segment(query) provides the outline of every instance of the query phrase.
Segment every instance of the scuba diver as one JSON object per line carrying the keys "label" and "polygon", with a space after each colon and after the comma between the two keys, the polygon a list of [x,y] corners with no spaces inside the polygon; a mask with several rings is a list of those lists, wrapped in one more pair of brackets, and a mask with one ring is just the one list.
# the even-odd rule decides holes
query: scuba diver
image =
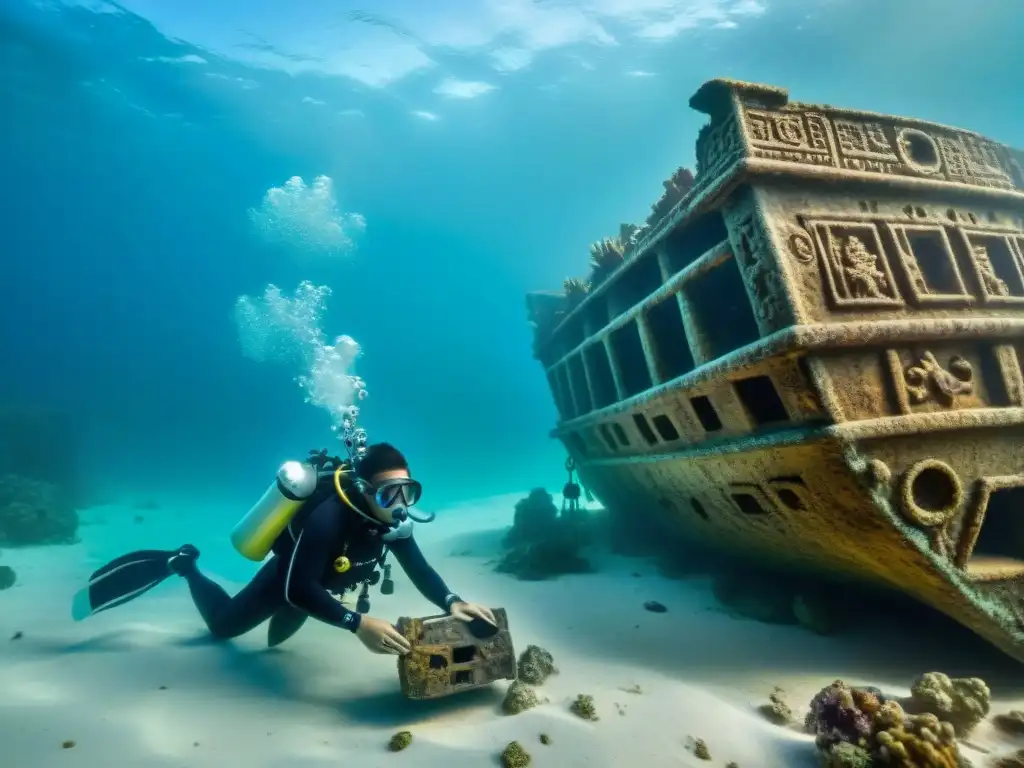
{"label": "scuba diver", "polygon": [[[420,499],[422,486],[412,478],[404,455],[387,442],[352,449],[348,439],[349,459],[344,461],[313,450],[307,462],[286,461],[265,494],[235,528],[230,539],[237,550],[251,560],[262,561],[272,553],[251,581],[233,597],[197,569],[198,550],[189,544],[172,551],[146,550],[125,555],[98,569],[74,599],[73,616],[77,620],[132,600],[175,574],[185,579],[195,604],[210,633],[218,639],[234,638],[251,630],[269,619],[268,644],[274,647],[295,634],[309,617],[353,632],[370,652],[402,655],[412,650],[409,642],[390,622],[369,615],[369,587],[380,582],[382,595],[394,592],[387,557],[391,552],[420,593],[435,606],[458,619],[479,627],[497,627],[490,609],[464,600],[449,588],[424,557],[412,534],[413,522],[431,522],[435,515],[414,516],[412,509]],[[361,588],[356,612],[341,604],[341,595]]]}

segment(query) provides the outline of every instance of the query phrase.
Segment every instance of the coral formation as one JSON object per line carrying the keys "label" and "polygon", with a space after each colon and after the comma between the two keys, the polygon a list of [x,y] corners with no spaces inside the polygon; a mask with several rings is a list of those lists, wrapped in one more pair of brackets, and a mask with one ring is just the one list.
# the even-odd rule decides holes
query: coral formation
{"label": "coral formation", "polygon": [[653,226],[660,222],[690,191],[694,187],[695,181],[694,173],[685,167],[678,167],[669,179],[663,182],[664,192],[660,199],[652,207],[651,212],[647,219],[647,225]]}
{"label": "coral formation", "polygon": [[66,494],[56,485],[40,480],[10,474],[0,478],[0,544],[11,546],[24,546],[50,544],[66,544],[75,542],[79,521],[78,515]]}
{"label": "coral formation", "polygon": [[537,488],[516,504],[513,525],[502,543],[506,549],[496,567],[497,572],[508,573],[521,580],[542,580],[566,574],[591,572],[592,566],[581,553],[589,538],[585,519],[578,515],[560,514],[555,506],[552,496],[542,488]]}
{"label": "coral formation", "polygon": [[409,731],[401,731],[394,734],[389,741],[388,745],[388,749],[393,752],[401,751],[407,748],[411,743],[413,739],[413,734]]}
{"label": "coral formation", "polygon": [[[831,768],[867,768],[871,766],[897,766],[901,768],[964,768],[969,765],[959,751],[953,724],[940,720],[934,713],[907,714],[899,702],[883,695],[877,689],[850,687],[839,679],[813,697],[805,723],[806,730],[815,735],[815,745],[822,754],[822,764]],[[941,686],[934,677],[929,677],[926,689],[932,691]],[[941,704],[945,699],[932,697]]]}
{"label": "coral formation", "polygon": [[822,768],[873,768],[873,759],[870,753],[864,748],[845,742],[837,745],[828,751],[821,753],[821,760]]}
{"label": "coral formation", "polygon": [[596,711],[593,696],[585,694],[578,694],[576,698],[570,705],[570,711],[579,717],[586,720],[595,721],[599,719]]}
{"label": "coral formation", "polygon": [[625,250],[622,242],[617,238],[605,238],[590,245],[591,285],[595,286],[604,281],[624,260]]}
{"label": "coral formation", "polygon": [[913,711],[933,714],[952,725],[955,729],[958,736],[965,736],[983,719],[988,715],[991,707],[991,694],[985,682],[977,678],[952,678],[940,672],[930,672],[922,675],[911,685],[911,700],[908,704]]}
{"label": "coral formation", "polygon": [[502,752],[500,757],[503,768],[525,768],[531,764],[532,758],[522,745],[517,741],[513,741],[508,744]]}
{"label": "coral formation", "polygon": [[586,296],[590,289],[590,285],[586,280],[582,280],[578,278],[567,278],[563,284],[563,289],[568,302],[568,306],[572,308],[579,304]]}
{"label": "coral formation", "polygon": [[4,590],[13,586],[16,582],[16,573],[12,567],[4,565],[0,567],[0,590]]}
{"label": "coral formation", "polygon": [[539,700],[537,694],[531,687],[521,680],[515,680],[508,688],[502,704],[502,709],[505,714],[513,715],[518,714],[539,704]]}
{"label": "coral formation", "polygon": [[550,675],[558,673],[552,656],[547,650],[535,645],[528,645],[519,658],[517,666],[518,680],[533,686],[542,685]]}

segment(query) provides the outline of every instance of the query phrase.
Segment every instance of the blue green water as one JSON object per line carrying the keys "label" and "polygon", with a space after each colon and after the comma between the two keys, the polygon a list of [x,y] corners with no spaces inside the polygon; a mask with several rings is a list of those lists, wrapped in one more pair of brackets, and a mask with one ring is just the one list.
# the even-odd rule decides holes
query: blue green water
{"label": "blue green water", "polygon": [[[323,0],[206,0],[103,2],[7,1],[0,5],[0,163],[5,179],[0,191],[0,399],[65,412],[83,468],[100,493],[238,499],[260,492],[280,460],[332,442],[329,410],[307,403],[294,378],[308,374],[309,351],[348,334],[363,350],[354,370],[367,384],[359,421],[371,437],[400,445],[435,504],[562,482],[563,449],[546,435],[557,419],[542,370],[533,358],[523,295],[587,271],[587,244],[645,216],[672,168],[693,164],[694,139],[705,117],[688,109],[687,98],[707,78],[725,76],[786,86],[794,99],[905,114],[976,130],[1008,144],[1024,146],[1024,92],[1023,5],[1017,0],[987,0],[969,6],[950,0],[659,0],[375,2],[372,8]],[[259,300],[270,283],[290,297],[303,280],[332,289],[302,361],[259,362],[246,358],[232,311],[243,294]],[[262,206],[267,193],[298,175],[307,189],[271,211]],[[330,195],[316,200],[310,191],[319,175],[332,180]]]}

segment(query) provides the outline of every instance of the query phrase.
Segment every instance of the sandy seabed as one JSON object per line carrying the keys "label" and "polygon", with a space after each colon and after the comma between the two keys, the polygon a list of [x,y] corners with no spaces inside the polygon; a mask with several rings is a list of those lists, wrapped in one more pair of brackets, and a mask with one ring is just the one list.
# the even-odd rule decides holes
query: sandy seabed
{"label": "sandy seabed", "polygon": [[[312,768],[321,766],[474,768],[500,765],[499,753],[515,739],[532,754],[535,768],[724,766],[732,761],[742,768],[809,768],[818,764],[811,736],[766,722],[757,709],[777,685],[800,720],[813,693],[837,678],[904,694],[915,676],[931,669],[986,678],[994,687],[994,712],[1024,708],[1024,677],[1013,663],[984,646],[866,619],[840,637],[821,638],[796,627],[770,626],[729,616],[713,599],[708,578],[668,581],[644,560],[609,558],[597,573],[541,582],[521,582],[492,571],[491,561],[518,496],[505,496],[440,511],[437,523],[418,528],[417,537],[428,558],[454,589],[471,600],[506,609],[517,651],[535,643],[552,652],[560,671],[538,690],[548,703],[513,717],[500,713],[507,683],[433,702],[407,702],[400,693],[394,657],[370,655],[349,633],[311,621],[295,637],[276,649],[267,649],[265,625],[232,643],[210,643],[181,580],[174,578],[132,603],[77,623],[70,618],[70,599],[92,570],[119,553],[140,548],[171,548],[190,540],[204,552],[199,565],[231,589],[239,589],[250,567],[229,549],[226,534],[197,509],[182,515],[153,510],[137,523],[132,509],[111,507],[83,512],[82,543],[73,546],[4,551],[2,561],[18,573],[18,585],[0,594],[0,765],[15,768],[185,767]],[[396,567],[396,594],[385,598],[374,589],[372,614],[384,618],[429,615],[432,611]],[[998,754],[1018,747],[983,723],[970,743]],[[594,696],[600,720],[588,723],[569,712],[569,704],[580,692]],[[399,754],[386,749],[392,733],[411,730],[414,743]],[[695,737],[707,742],[712,761],[699,760],[691,750]],[[666,614],[643,610],[649,599],[665,604]],[[963,752],[983,766],[984,754],[969,748]]]}

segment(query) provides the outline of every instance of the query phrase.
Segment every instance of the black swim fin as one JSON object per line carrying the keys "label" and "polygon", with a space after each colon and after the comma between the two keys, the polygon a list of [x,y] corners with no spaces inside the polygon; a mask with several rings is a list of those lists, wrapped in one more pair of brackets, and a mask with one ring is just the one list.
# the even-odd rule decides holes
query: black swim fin
{"label": "black swim fin", "polygon": [[291,606],[285,606],[276,611],[271,617],[268,627],[268,647],[274,647],[284,642],[295,634],[303,625],[308,617],[307,613]]}
{"label": "black swim fin", "polygon": [[76,622],[97,613],[130,601],[154,588],[175,572],[180,572],[174,561],[194,560],[199,554],[197,549],[189,544],[175,550],[142,550],[118,557],[95,571],[90,577],[88,584],[76,593],[72,605],[72,615]]}

